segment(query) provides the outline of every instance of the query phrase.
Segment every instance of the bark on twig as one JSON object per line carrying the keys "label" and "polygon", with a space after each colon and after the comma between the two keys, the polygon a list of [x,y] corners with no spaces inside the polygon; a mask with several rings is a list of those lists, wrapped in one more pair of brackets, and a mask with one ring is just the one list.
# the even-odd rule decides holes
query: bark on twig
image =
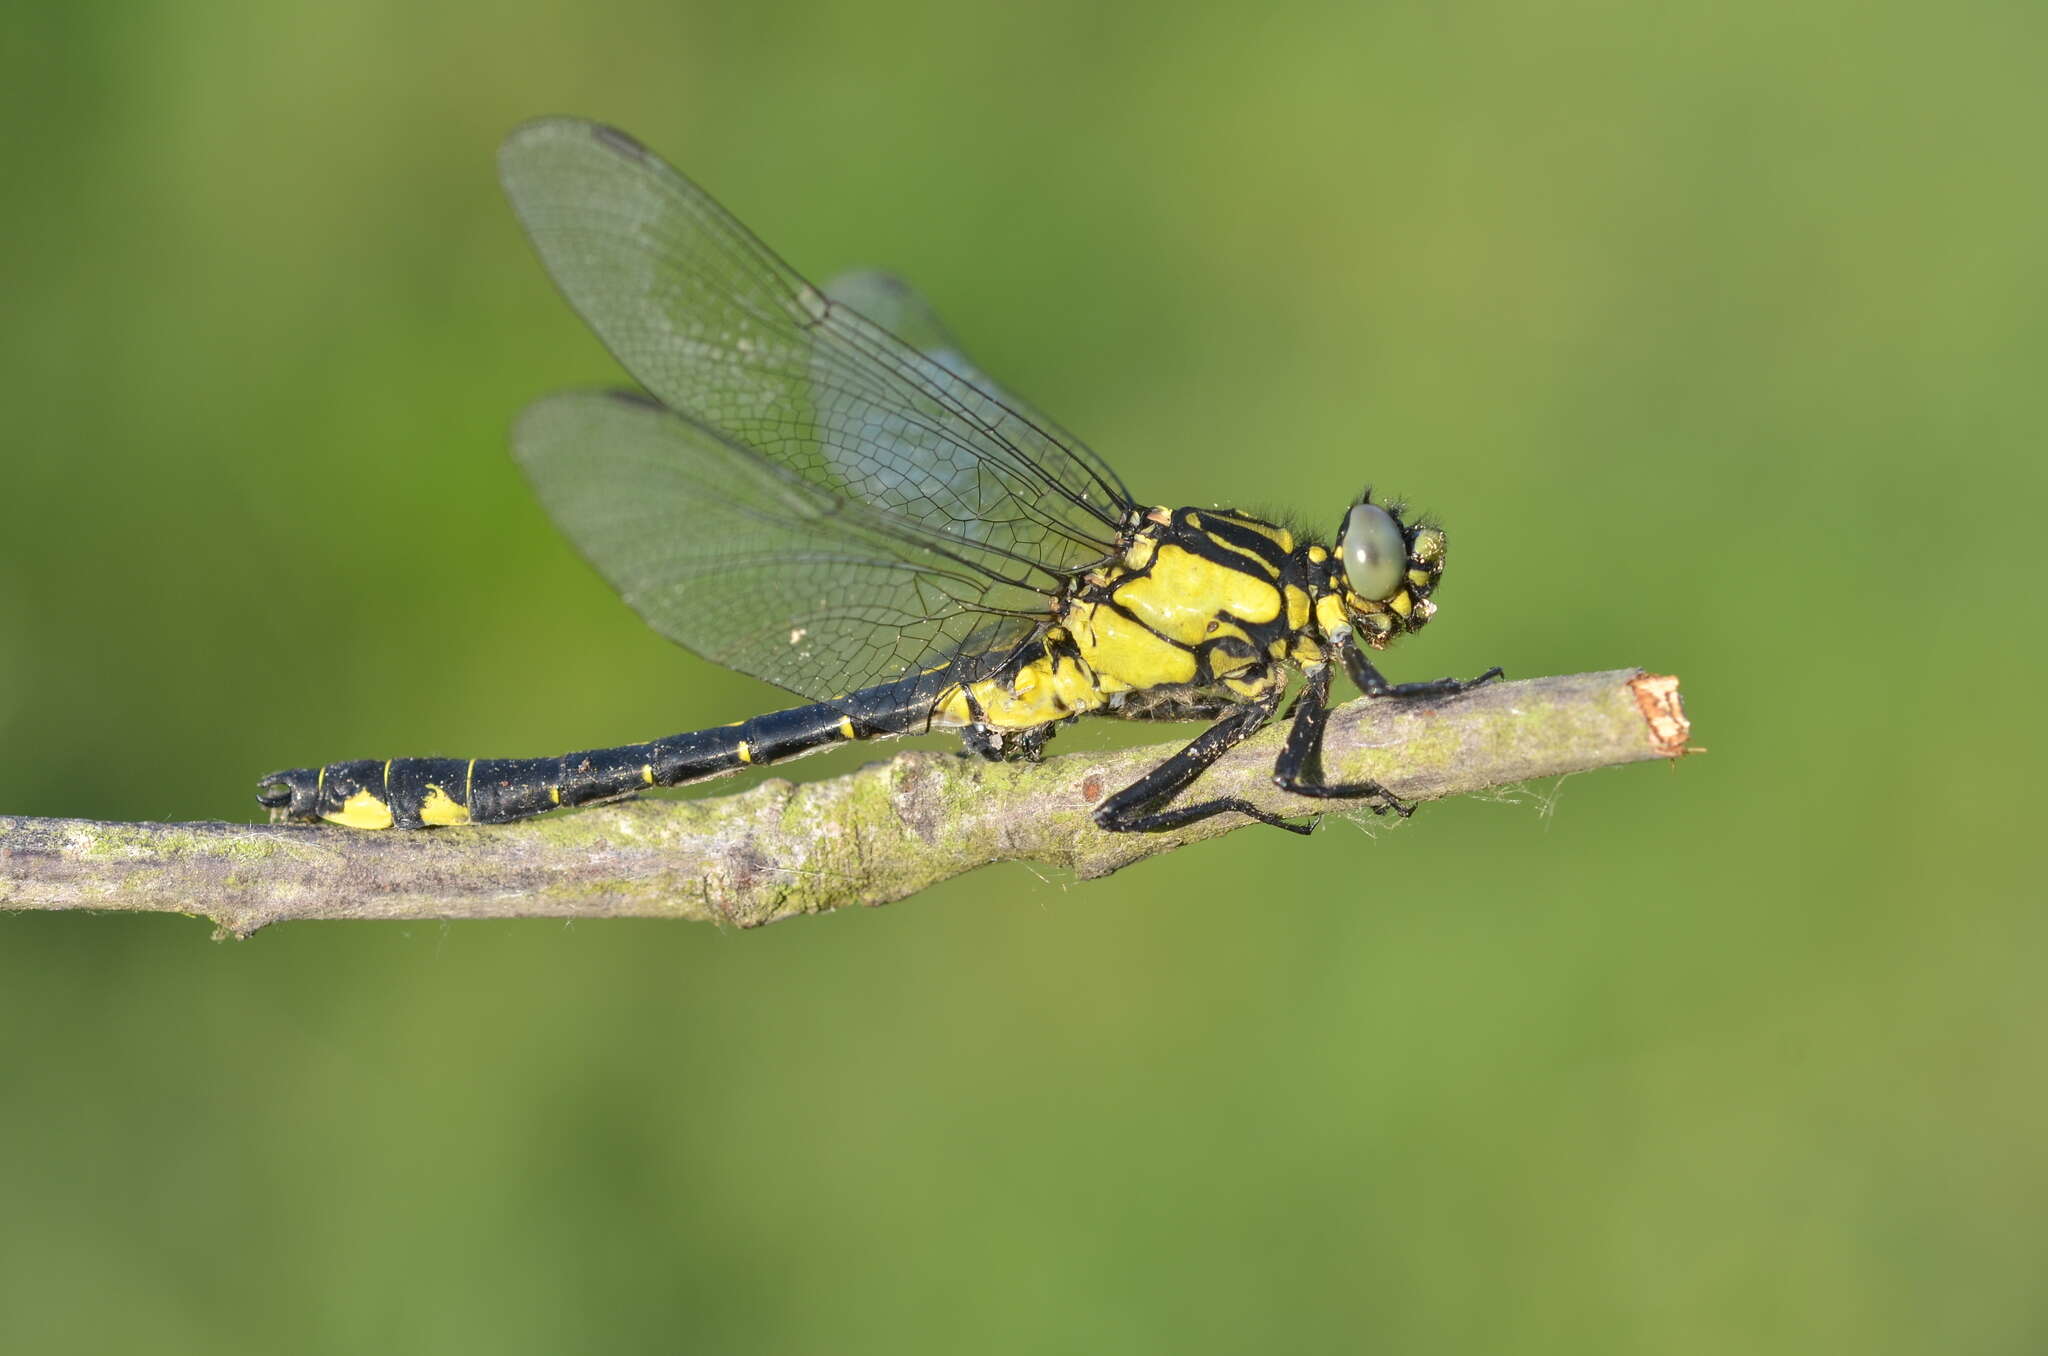
{"label": "bark on twig", "polygon": [[[1158,746],[1053,757],[1039,765],[991,764],[958,754],[912,751],[831,780],[798,785],[775,778],[732,795],[688,801],[636,801],[500,827],[369,833],[327,827],[129,823],[0,817],[0,908],[178,912],[207,918],[237,937],[283,920],[659,916],[752,925],[854,905],[882,905],[991,862],[1032,861],[1097,878],[1143,858],[1247,826],[1231,813],[1166,834],[1122,835],[1099,831],[1088,816],[1091,804],[1134,779],[1168,750]],[[1323,757],[1331,780],[1376,779],[1407,800],[1430,800],[1536,778],[1684,754],[1688,732],[1674,679],[1623,670],[1491,684],[1441,702],[1356,700],[1332,713]],[[1346,813],[1343,802],[1306,802],[1276,790],[1269,775],[1283,730],[1273,728],[1232,753],[1204,775],[1198,795],[1237,795],[1282,814]]]}

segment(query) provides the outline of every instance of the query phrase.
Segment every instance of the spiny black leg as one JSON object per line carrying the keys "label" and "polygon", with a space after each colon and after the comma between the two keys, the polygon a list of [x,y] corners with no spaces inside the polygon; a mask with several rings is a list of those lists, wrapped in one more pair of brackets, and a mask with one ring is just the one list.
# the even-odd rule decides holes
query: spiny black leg
{"label": "spiny black leg", "polygon": [[962,694],[971,722],[960,729],[960,735],[967,750],[989,761],[1026,761],[1034,763],[1042,761],[1044,748],[1061,724],[1073,722],[1074,717],[1021,729],[999,730],[987,723],[985,711],[970,689],[962,688]]}
{"label": "spiny black leg", "polygon": [[1093,812],[1098,825],[1111,832],[1152,832],[1175,828],[1232,810],[1267,824],[1306,834],[1313,825],[1299,825],[1265,811],[1238,797],[1225,797],[1147,813],[1144,807],[1161,804],[1190,785],[1217,759],[1257,730],[1271,715],[1279,696],[1245,707],[1225,717],[1131,785],[1105,799]]}
{"label": "spiny black leg", "polygon": [[1049,722],[1013,734],[1010,744],[1004,751],[1003,756],[1006,760],[1020,760],[1036,763],[1042,761],[1044,747],[1057,731],[1058,722]]}
{"label": "spiny black leg", "polygon": [[1455,695],[1503,676],[1503,671],[1498,665],[1471,679],[1448,678],[1390,685],[1355,643],[1344,646],[1344,660],[1350,677],[1364,694],[1371,697],[1431,697]]}
{"label": "spiny black leg", "polygon": [[1298,823],[1261,809],[1240,798],[1223,797],[1181,806],[1116,822],[1104,822],[1098,817],[1100,826],[1112,832],[1158,832],[1176,828],[1223,813],[1235,811],[1263,823],[1302,835],[1312,834],[1314,823]]}
{"label": "spiny black leg", "polygon": [[961,691],[971,722],[960,730],[965,748],[987,761],[1001,761],[1005,757],[1003,736],[985,723],[985,712],[970,687],[962,686]]}
{"label": "spiny black leg", "polygon": [[1372,780],[1333,784],[1310,778],[1317,765],[1329,710],[1330,671],[1327,665],[1319,664],[1308,669],[1283,749],[1275,765],[1273,781],[1283,791],[1311,798],[1363,800],[1375,815],[1392,812],[1404,818],[1413,813],[1413,805],[1401,800]]}
{"label": "spiny black leg", "polygon": [[965,747],[970,752],[987,761],[1001,761],[1004,756],[1002,738],[983,726],[974,724],[960,727],[959,733]]}

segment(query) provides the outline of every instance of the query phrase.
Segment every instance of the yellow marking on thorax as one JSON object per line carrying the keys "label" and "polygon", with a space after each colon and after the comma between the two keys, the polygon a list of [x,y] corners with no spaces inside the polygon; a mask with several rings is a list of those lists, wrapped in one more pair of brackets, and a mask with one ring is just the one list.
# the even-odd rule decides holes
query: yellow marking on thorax
{"label": "yellow marking on thorax", "polygon": [[457,803],[439,786],[430,784],[420,809],[420,818],[424,824],[432,826],[452,826],[470,823],[470,814],[466,807]]}
{"label": "yellow marking on thorax", "polygon": [[1247,651],[1235,652],[1219,649],[1211,650],[1207,656],[1208,666],[1211,674],[1219,678],[1260,662],[1255,648],[1250,646],[1250,638],[1232,627],[1229,632],[1246,641]]}
{"label": "yellow marking on thorax", "polygon": [[842,738],[851,740],[857,737],[855,728],[850,718],[842,718],[837,727],[839,733]]}
{"label": "yellow marking on thorax", "polygon": [[1314,606],[1315,619],[1318,627],[1327,637],[1351,626],[1350,618],[1340,598],[1334,593],[1326,593],[1317,599]]}
{"label": "yellow marking on thorax", "polygon": [[550,800],[552,805],[561,805],[561,793],[559,785],[549,787]]}
{"label": "yellow marking on thorax", "polygon": [[371,830],[390,829],[395,821],[388,804],[367,790],[359,790],[349,797],[338,811],[323,813],[321,817],[329,822],[354,829]]}
{"label": "yellow marking on thorax", "polygon": [[1210,624],[1222,612],[1252,624],[1270,623],[1280,615],[1283,597],[1275,583],[1242,570],[1219,565],[1178,547],[1169,545],[1159,548],[1150,573],[1116,584],[1113,597],[1152,630],[1184,645],[1197,645],[1215,633]]}
{"label": "yellow marking on thorax", "polygon": [[1277,686],[1284,686],[1286,679],[1284,670],[1269,668],[1256,675],[1247,678],[1227,677],[1223,679],[1223,686],[1240,696],[1250,700],[1263,696]]}
{"label": "yellow marking on thorax", "polygon": [[1100,691],[1109,694],[1193,681],[1198,667],[1193,653],[1172,644],[1106,606],[1087,604],[1077,609],[1068,622],[1078,648],[1095,675]]}
{"label": "yellow marking on thorax", "polygon": [[1289,584],[1284,588],[1284,597],[1287,625],[1290,631],[1301,631],[1308,623],[1310,612],[1310,601],[1308,593],[1297,585]]}
{"label": "yellow marking on thorax", "polygon": [[738,743],[737,754],[740,762],[751,765],[752,757],[750,746],[748,741],[743,740]]}
{"label": "yellow marking on thorax", "polygon": [[651,764],[643,764],[642,772],[644,785],[652,786],[656,784],[656,778],[654,773]]}
{"label": "yellow marking on thorax", "polygon": [[1068,658],[1043,657],[1021,668],[1007,684],[994,678],[977,682],[964,689],[952,686],[942,695],[934,711],[933,725],[944,727],[966,726],[974,720],[968,697],[980,708],[982,721],[991,728],[1009,730],[1033,728],[1099,707],[1105,698],[1088,666]]}

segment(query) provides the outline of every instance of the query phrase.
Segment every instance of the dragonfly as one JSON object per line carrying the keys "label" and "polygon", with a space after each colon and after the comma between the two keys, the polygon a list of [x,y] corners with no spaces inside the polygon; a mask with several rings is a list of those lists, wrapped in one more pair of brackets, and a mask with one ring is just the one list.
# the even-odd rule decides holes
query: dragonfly
{"label": "dragonfly", "polygon": [[[514,456],[554,522],[654,631],[712,661],[790,690],[807,704],[647,742],[547,757],[358,759],[278,772],[260,780],[257,799],[278,820],[373,830],[495,824],[774,764],[847,743],[952,729],[982,758],[1037,760],[1057,729],[1084,716],[1209,723],[1202,733],[1091,810],[1105,832],[1162,832],[1228,812],[1307,833],[1322,802],[1347,799],[1381,815],[1413,809],[1375,781],[1327,782],[1317,770],[1335,670],[1376,700],[1443,699],[1501,675],[1391,684],[1368,657],[1431,619],[1448,548],[1444,530],[1366,492],[1346,505],[1334,537],[1320,540],[1241,511],[1144,503],[1094,450],[979,371],[929,305],[893,275],[863,272],[815,288],[704,192],[626,133],[594,121],[552,116],[515,129],[499,152],[502,186],[548,273],[640,389],[557,393],[527,408],[512,431]],[[1216,760],[1276,717],[1297,673],[1300,683],[1273,780],[1311,805],[1299,816],[1278,815],[1233,795],[1181,799]]]}

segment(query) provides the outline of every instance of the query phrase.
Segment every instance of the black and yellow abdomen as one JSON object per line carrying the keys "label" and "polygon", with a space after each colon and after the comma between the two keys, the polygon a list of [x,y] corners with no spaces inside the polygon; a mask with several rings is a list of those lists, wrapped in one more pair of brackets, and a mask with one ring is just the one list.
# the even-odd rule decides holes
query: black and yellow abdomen
{"label": "black and yellow abdomen", "polygon": [[871,687],[836,701],[774,712],[729,725],[675,735],[660,740],[551,757],[473,759],[425,757],[348,761],[272,774],[261,783],[258,801],[280,818],[297,822],[324,821],[358,829],[414,828],[501,823],[557,809],[620,799],[651,788],[681,786],[748,767],[785,761],[850,741],[918,732],[932,724],[931,679],[923,678]]}

